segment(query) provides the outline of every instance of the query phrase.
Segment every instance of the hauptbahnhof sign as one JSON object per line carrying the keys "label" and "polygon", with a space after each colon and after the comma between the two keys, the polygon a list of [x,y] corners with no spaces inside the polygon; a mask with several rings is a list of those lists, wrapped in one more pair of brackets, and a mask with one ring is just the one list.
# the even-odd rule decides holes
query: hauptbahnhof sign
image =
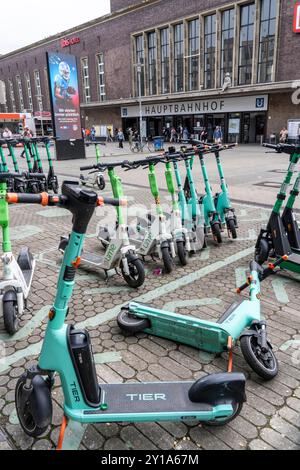
{"label": "hauptbahnhof sign", "polygon": [[[158,104],[147,104],[142,106],[143,117],[158,116],[202,114],[240,112],[267,111],[268,109],[268,95],[260,95],[258,96],[235,97],[229,98],[224,98],[201,100],[178,102],[170,102],[166,101]],[[130,106],[121,108],[121,114],[123,118],[135,117],[139,117],[139,106]]]}

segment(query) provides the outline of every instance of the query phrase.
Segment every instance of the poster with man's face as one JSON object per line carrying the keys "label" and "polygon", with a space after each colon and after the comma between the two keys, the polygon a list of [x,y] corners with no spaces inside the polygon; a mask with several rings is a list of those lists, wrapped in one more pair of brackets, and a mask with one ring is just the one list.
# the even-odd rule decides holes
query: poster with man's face
{"label": "poster with man's face", "polygon": [[50,85],[52,106],[56,133],[56,137],[63,140],[78,139],[82,139],[81,128],[79,94],[77,67],[75,56],[61,53],[47,53],[49,81]]}

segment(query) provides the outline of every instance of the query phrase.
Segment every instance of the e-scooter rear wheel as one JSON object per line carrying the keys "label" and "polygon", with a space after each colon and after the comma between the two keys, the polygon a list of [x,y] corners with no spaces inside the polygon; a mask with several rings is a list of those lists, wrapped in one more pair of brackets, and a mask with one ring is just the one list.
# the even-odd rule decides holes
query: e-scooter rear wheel
{"label": "e-scooter rear wheel", "polygon": [[233,408],[233,413],[230,417],[222,418],[218,418],[215,420],[208,421],[204,423],[205,425],[213,427],[218,427],[223,426],[234,420],[240,413],[242,409],[243,405],[243,403],[234,403],[232,404]]}
{"label": "e-scooter rear wheel", "polygon": [[23,389],[26,382],[26,374],[23,374],[17,382],[15,393],[15,402],[18,418],[22,428],[27,435],[36,438],[43,434],[51,423],[52,419],[52,408],[51,393],[49,385],[41,376],[35,376],[32,382],[32,389],[27,397],[27,391]]}
{"label": "e-scooter rear wheel", "polygon": [[162,251],[162,258],[164,266],[164,269],[167,274],[169,274],[173,271],[174,263],[173,265],[173,260],[171,255],[169,246],[164,246],[161,251]]}
{"label": "e-scooter rear wheel", "polygon": [[105,180],[103,176],[104,175],[98,175],[97,178],[97,185],[100,191],[104,190],[106,185]]}
{"label": "e-scooter rear wheel", "polygon": [[122,262],[121,265],[121,269],[123,278],[130,287],[135,288],[142,286],[145,280],[145,272],[143,264],[141,260],[139,259],[136,259],[132,260],[128,260],[128,262],[129,274],[125,273],[124,268]]}
{"label": "e-scooter rear wheel", "polygon": [[121,330],[122,330],[128,333],[134,334],[144,330],[144,329],[151,328],[151,321],[145,318],[140,318],[132,314],[126,309],[122,309],[117,318],[117,322]]}
{"label": "e-scooter rear wheel", "polygon": [[235,224],[235,221],[232,219],[231,218],[228,222],[228,231],[233,239],[237,239],[237,232]]}
{"label": "e-scooter rear wheel", "polygon": [[265,380],[270,380],[274,378],[278,373],[279,368],[278,366],[278,362],[275,356],[270,343],[267,341],[267,349],[263,351],[258,343],[258,339],[256,335],[242,337],[240,341],[242,353],[246,361],[249,365],[259,376]]}
{"label": "e-scooter rear wheel", "polygon": [[221,244],[222,242],[221,228],[219,224],[220,223],[214,223],[212,226],[212,234],[214,239],[216,243]]}
{"label": "e-scooter rear wheel", "polygon": [[3,303],[3,316],[5,329],[9,335],[13,335],[17,332],[19,328],[18,309],[16,303],[13,301],[6,301],[4,302]]}
{"label": "e-scooter rear wheel", "polygon": [[188,262],[188,259],[187,250],[186,250],[184,241],[177,241],[177,253],[180,263],[182,266],[186,266]]}

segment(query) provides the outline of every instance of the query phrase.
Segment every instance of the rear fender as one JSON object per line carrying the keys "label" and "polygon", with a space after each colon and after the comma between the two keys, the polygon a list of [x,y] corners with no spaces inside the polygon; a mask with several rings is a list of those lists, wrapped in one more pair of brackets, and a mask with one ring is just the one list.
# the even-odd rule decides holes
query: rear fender
{"label": "rear fender", "polygon": [[218,374],[212,374],[200,379],[192,385],[189,391],[189,399],[195,403],[206,403],[212,406],[216,406],[219,404],[224,403],[224,400],[229,400],[238,403],[242,403],[246,401],[245,386],[247,381],[243,373],[220,373]]}

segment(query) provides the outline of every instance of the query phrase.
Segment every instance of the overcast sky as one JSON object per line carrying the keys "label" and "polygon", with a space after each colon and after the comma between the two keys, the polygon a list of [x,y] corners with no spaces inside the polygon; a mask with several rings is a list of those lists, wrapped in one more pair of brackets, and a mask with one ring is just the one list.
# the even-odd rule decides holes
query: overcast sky
{"label": "overcast sky", "polygon": [[110,0],[85,0],[82,2],[66,0],[51,0],[47,2],[44,0],[14,0],[1,6],[0,33],[0,54],[4,54],[39,40],[103,15],[110,12]]}

